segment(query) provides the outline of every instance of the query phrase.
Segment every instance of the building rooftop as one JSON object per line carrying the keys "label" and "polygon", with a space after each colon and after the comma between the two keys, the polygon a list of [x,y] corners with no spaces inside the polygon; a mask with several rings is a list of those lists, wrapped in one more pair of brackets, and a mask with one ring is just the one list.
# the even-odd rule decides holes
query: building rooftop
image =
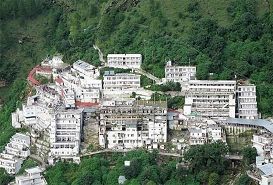
{"label": "building rooftop", "polygon": [[25,140],[29,140],[30,138],[30,137],[24,134],[18,133],[17,133],[11,137],[13,138],[11,139],[18,139]]}
{"label": "building rooftop", "polygon": [[235,86],[236,82],[235,80],[192,80],[188,82],[191,84],[224,84],[222,83],[229,84],[234,84]]}
{"label": "building rooftop", "polygon": [[89,71],[94,69],[95,67],[92,65],[84,61],[80,60],[79,60],[75,62],[74,61],[73,66],[76,66],[86,71]]}
{"label": "building rooftop", "polygon": [[225,123],[234,124],[249,125],[262,127],[266,129],[272,133],[273,133],[273,123],[267,120],[261,119],[251,119],[235,118],[227,118],[227,119],[222,121]]}
{"label": "building rooftop", "polygon": [[261,175],[270,176],[268,175],[273,175],[273,164],[271,163],[270,163],[256,167],[264,174]]}
{"label": "building rooftop", "polygon": [[44,170],[37,166],[35,167],[24,170],[28,173],[32,173],[30,174],[36,173],[40,173],[44,171]]}
{"label": "building rooftop", "polygon": [[108,54],[107,57],[140,57],[143,55],[139,54]]}
{"label": "building rooftop", "polygon": [[167,101],[150,101],[142,100],[138,100],[137,102],[136,100],[136,105],[149,106],[153,106],[166,107],[167,109]]}

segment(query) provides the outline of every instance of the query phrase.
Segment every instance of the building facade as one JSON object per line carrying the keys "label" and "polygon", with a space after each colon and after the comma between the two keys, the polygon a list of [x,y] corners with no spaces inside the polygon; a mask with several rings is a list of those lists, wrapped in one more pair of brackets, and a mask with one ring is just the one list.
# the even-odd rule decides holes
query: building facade
{"label": "building facade", "polygon": [[168,61],[165,67],[165,78],[167,82],[170,81],[182,83],[188,82],[190,80],[195,80],[196,72],[196,67],[194,66],[178,66],[172,65],[172,61]]}
{"label": "building facade", "polygon": [[139,69],[141,68],[142,60],[142,55],[140,54],[108,54],[107,57],[107,61],[108,67],[112,67],[116,68],[135,69],[135,68]]}
{"label": "building facade", "polygon": [[114,71],[106,71],[104,75],[103,85],[103,89],[106,90],[114,91],[115,90],[122,90],[134,88],[135,89],[140,88],[140,75],[125,73],[121,73],[115,74]]}
{"label": "building facade", "polygon": [[256,86],[254,85],[239,85],[237,88],[237,104],[238,118],[253,119],[258,119],[258,113],[256,97]]}
{"label": "building facade", "polygon": [[11,183],[11,185],[47,185],[47,183],[45,179],[42,174],[43,171],[44,170],[39,167],[37,166],[38,167],[30,168],[25,170],[25,174],[18,176],[15,177],[15,183]]}
{"label": "building facade", "polygon": [[81,108],[76,110],[64,110],[56,112],[52,114],[51,113],[50,145],[50,152],[49,156],[55,158],[71,158],[77,156],[79,152],[80,146],[81,137],[82,123],[82,112]]}
{"label": "building facade", "polygon": [[18,172],[20,169],[23,162],[23,160],[11,154],[7,154],[5,151],[0,154],[0,167],[5,169],[8,174],[14,174],[18,173]]}
{"label": "building facade", "polygon": [[219,118],[228,117],[235,117],[235,101],[236,81],[230,81],[196,80],[190,80],[189,83],[189,89],[186,93],[185,97],[184,114],[187,115],[195,115],[205,117]]}
{"label": "building facade", "polygon": [[100,146],[104,148],[124,148],[128,149],[140,147],[144,147],[151,148],[154,143],[159,143],[167,141],[167,108],[166,102],[138,101],[111,101],[105,102],[101,108],[100,117],[99,140]]}

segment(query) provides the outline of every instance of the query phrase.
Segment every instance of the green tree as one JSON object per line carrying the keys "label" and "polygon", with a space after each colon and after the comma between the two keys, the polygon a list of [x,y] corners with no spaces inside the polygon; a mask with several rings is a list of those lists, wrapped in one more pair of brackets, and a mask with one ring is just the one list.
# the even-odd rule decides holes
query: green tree
{"label": "green tree", "polygon": [[220,181],[220,178],[218,174],[216,173],[211,173],[209,176],[209,178],[208,185],[218,185]]}
{"label": "green tree", "polygon": [[7,174],[8,173],[4,170],[6,169],[0,168],[0,184],[3,184],[4,185],[9,183],[13,178]]}
{"label": "green tree", "polygon": [[247,166],[255,162],[257,154],[257,152],[256,148],[248,146],[249,147],[245,147],[242,152],[243,158],[243,162],[244,160],[245,165],[247,165]]}
{"label": "green tree", "polygon": [[190,169],[196,174],[197,174],[201,171],[207,170],[208,172],[213,173],[211,172],[219,173],[219,174],[223,173],[226,167],[225,159],[224,157],[227,153],[228,152],[228,148],[226,144],[222,142],[218,141],[217,142],[210,144],[201,145],[193,146],[185,153],[185,159],[190,162]]}

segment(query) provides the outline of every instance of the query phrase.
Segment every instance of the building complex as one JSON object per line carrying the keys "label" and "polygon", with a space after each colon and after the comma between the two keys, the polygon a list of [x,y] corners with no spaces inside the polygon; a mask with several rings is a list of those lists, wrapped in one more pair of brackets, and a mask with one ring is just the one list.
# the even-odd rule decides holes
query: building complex
{"label": "building complex", "polygon": [[20,169],[23,162],[30,154],[30,137],[24,134],[19,133],[15,133],[17,134],[13,135],[9,142],[5,147],[4,151],[1,153],[0,154],[0,167],[4,168],[9,174],[16,174]]}

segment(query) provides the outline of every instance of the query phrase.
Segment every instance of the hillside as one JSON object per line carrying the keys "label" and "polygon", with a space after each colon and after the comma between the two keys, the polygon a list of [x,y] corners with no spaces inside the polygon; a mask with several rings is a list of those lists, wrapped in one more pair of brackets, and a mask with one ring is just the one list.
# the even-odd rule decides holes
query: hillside
{"label": "hillside", "polygon": [[[80,0],[2,0],[0,4],[0,84],[5,80],[6,86],[0,88],[0,104],[4,102],[0,112],[0,152],[15,130],[11,125],[10,114],[16,109],[30,92],[26,82],[27,72],[47,56],[59,53],[63,54],[65,62],[71,63],[78,59],[86,60],[96,66],[100,65],[98,53],[93,47],[95,43],[105,54],[112,53],[141,53],[144,59],[142,68],[160,78],[164,77],[164,67],[167,60],[173,60],[182,65],[197,65],[197,79],[237,79],[249,81],[257,86],[257,99],[259,110],[263,118],[272,117],[273,89],[273,0],[209,0],[203,1],[197,0]],[[48,180],[51,172],[53,177],[50,182],[61,181],[65,183],[83,184],[82,181],[88,184],[87,180],[92,178],[92,182],[100,182],[108,183],[118,176],[117,171],[123,171],[123,156],[113,156],[106,162],[107,156],[99,156],[99,158],[85,160],[79,165],[60,163],[54,168],[49,169]],[[151,176],[151,182],[175,184],[175,179],[179,182],[195,184],[208,182],[211,175],[215,177],[214,169],[209,170],[203,173],[199,171],[194,174],[187,172],[176,170],[173,161],[169,160],[159,168],[154,164],[154,156],[140,153],[146,161],[145,166],[151,166],[141,174],[134,174],[131,185]],[[223,179],[220,183],[224,184],[234,177],[224,170],[228,165],[220,160],[222,165],[221,169],[217,171]],[[90,169],[90,164],[94,163],[101,169],[91,176],[85,173],[85,169]],[[0,174],[0,184],[4,184],[4,175]],[[218,163],[211,163],[211,168],[219,168]],[[242,175],[242,181],[250,183],[246,176]],[[102,175],[105,171],[109,172],[110,176]],[[113,164],[120,165],[112,170]],[[219,184],[219,175],[215,174]],[[158,164],[163,163],[159,157]],[[66,177],[61,179],[63,172]],[[93,176],[100,177],[94,180]],[[8,176],[6,182],[10,180]]]}
{"label": "hillside", "polygon": [[208,73],[215,73],[209,78],[218,79],[233,79],[236,74],[239,79],[249,79],[258,86],[258,106],[263,116],[269,116],[273,114],[271,107],[273,94],[272,86],[273,80],[272,52],[273,48],[272,39],[272,14],[273,0],[240,0],[228,1],[220,0],[216,2],[211,0],[207,1],[169,0],[162,1],[156,0],[143,1],[139,0],[127,0],[119,1],[115,0],[93,1],[82,0],[78,1],[46,1],[42,0],[34,1],[3,0],[1,4],[1,51],[0,78],[5,80],[10,84],[17,78],[25,78],[27,71],[46,56],[57,52],[64,54],[66,61],[71,62],[79,58],[89,61],[94,64],[99,65],[98,56],[92,46],[95,42],[105,53],[142,53],[144,57],[143,68],[160,77],[164,76],[163,69],[166,60],[175,60],[180,64],[193,64],[198,66],[198,78],[203,79],[208,78]]}
{"label": "hillside", "polygon": [[[92,0],[69,1],[59,0],[54,1],[40,0],[2,0],[0,6],[1,17],[0,28],[1,48],[0,67],[0,80],[6,81],[7,87],[0,88],[0,97],[5,104],[1,112],[1,129],[3,133],[0,145],[6,142],[13,130],[10,125],[10,114],[20,103],[25,93],[29,93],[25,89],[25,80],[29,70],[47,56],[57,53],[63,53],[65,62],[71,63],[79,58],[90,62],[95,65],[99,65],[98,52],[93,48],[93,44],[97,44],[104,53],[141,53],[144,57],[143,68],[158,77],[164,77],[164,65],[167,60],[174,60],[179,64],[189,64],[197,65],[199,79],[234,79],[236,74],[238,79],[248,80],[257,85],[258,108],[263,117],[272,116],[273,92],[273,18],[272,14],[273,0],[236,0],[230,1],[220,0],[216,2],[211,0],[206,1],[170,0],[161,1],[157,0]],[[210,77],[209,73],[214,73]]]}

